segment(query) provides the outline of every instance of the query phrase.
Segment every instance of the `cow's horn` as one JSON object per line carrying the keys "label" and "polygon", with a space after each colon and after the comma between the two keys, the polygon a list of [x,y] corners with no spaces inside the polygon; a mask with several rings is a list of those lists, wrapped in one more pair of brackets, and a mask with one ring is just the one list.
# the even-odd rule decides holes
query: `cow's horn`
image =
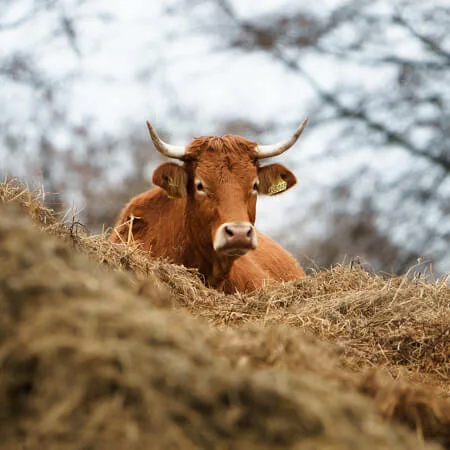
{"label": "cow's horn", "polygon": [[302,133],[308,122],[308,118],[306,118],[300,126],[292,136],[286,140],[275,144],[269,145],[258,145],[255,149],[258,155],[258,159],[262,159],[275,156],[281,154],[287,150],[294,145]]}
{"label": "cow's horn", "polygon": [[186,152],[186,146],[179,146],[168,144],[161,140],[149,121],[146,121],[152,141],[157,150],[164,155],[170,158],[181,159],[185,156]]}

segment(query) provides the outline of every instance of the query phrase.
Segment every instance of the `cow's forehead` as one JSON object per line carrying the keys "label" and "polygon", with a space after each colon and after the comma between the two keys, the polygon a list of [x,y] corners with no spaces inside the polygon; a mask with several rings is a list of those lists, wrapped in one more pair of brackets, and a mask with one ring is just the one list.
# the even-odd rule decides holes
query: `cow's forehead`
{"label": "cow's forehead", "polygon": [[256,156],[255,148],[257,144],[240,136],[232,135],[226,135],[224,136],[204,136],[194,138],[188,147],[187,153],[197,159],[212,159],[216,156],[219,160],[225,156],[232,158],[253,160]]}
{"label": "cow's forehead", "polygon": [[256,161],[254,148],[257,144],[238,136],[229,135],[221,137],[210,136],[195,138],[188,148],[188,153],[194,157],[195,163],[195,174],[203,178],[206,178],[215,183],[232,179],[237,176],[241,179],[253,179],[256,172]]}

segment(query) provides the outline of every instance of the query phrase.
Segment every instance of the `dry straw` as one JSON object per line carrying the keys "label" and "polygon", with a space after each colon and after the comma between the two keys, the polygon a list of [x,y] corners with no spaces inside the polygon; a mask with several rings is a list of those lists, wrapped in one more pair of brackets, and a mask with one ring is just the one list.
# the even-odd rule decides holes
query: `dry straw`
{"label": "dry straw", "polygon": [[[73,219],[66,224],[42,203],[42,192],[30,190],[21,183],[8,181],[0,185],[0,199],[5,203],[20,204],[42,230],[59,238],[52,240],[31,229],[26,219],[13,208],[0,208],[0,415],[2,448],[150,448],[368,448],[434,448],[428,440],[435,440],[450,449],[450,287],[446,280],[431,282],[415,278],[381,276],[347,265],[324,270],[294,282],[269,286],[255,293],[227,296],[206,288],[197,273],[162,261],[148,259],[135,245],[111,245],[104,236],[90,236]],[[397,423],[402,422],[414,430],[415,435],[408,433]]]}

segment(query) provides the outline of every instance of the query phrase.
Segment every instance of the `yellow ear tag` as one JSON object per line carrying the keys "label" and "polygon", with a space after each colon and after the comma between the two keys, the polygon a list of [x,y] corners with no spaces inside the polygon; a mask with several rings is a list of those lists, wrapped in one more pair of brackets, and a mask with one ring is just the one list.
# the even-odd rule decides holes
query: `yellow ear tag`
{"label": "yellow ear tag", "polygon": [[[178,191],[178,186],[179,186],[177,182],[175,182],[173,178],[169,177],[168,182],[169,191],[176,192]],[[170,194],[170,192],[167,193],[167,194],[169,198],[173,199],[177,198],[177,197]]]}
{"label": "yellow ear tag", "polygon": [[285,181],[280,177],[278,182],[276,184],[272,184],[269,189],[268,193],[269,195],[273,195],[277,194],[286,190],[287,188],[288,183]]}

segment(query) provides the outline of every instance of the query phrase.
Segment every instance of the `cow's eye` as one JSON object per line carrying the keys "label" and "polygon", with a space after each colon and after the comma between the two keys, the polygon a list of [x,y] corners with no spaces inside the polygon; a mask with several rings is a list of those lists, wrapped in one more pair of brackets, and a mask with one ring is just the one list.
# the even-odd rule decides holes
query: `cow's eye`
{"label": "cow's eye", "polygon": [[201,182],[197,182],[196,187],[197,191],[203,192],[204,191],[204,187],[202,183]]}
{"label": "cow's eye", "polygon": [[260,183],[256,182],[253,184],[253,191],[257,192],[258,190],[259,184]]}

